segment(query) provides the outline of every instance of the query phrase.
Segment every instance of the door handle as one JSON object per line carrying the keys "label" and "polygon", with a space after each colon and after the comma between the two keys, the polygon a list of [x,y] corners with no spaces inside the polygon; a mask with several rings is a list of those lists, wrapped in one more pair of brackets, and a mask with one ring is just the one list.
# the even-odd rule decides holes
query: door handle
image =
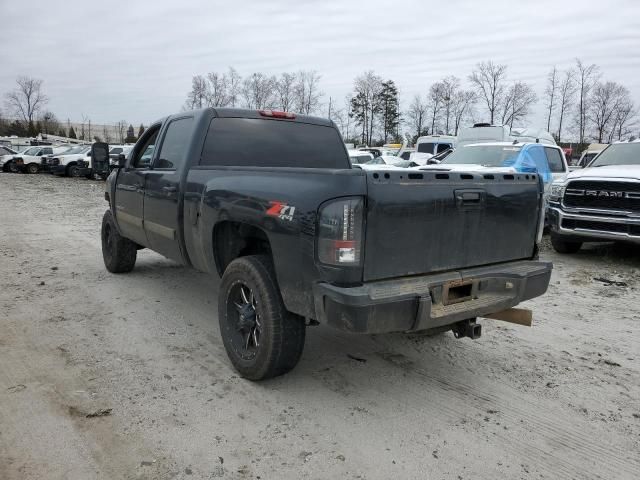
{"label": "door handle", "polygon": [[455,197],[458,207],[480,207],[484,202],[485,191],[480,190],[455,190]]}
{"label": "door handle", "polygon": [[175,193],[177,190],[178,189],[174,186],[166,186],[162,188],[163,191],[169,193]]}

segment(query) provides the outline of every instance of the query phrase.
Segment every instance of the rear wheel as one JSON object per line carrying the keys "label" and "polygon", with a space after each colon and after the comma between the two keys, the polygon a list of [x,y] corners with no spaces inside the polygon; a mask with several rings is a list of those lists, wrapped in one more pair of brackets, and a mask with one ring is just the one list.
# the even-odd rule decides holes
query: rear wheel
{"label": "rear wheel", "polygon": [[551,231],[551,243],[553,247],[556,252],[566,254],[570,254],[575,253],[580,250],[583,242],[568,241],[564,240],[561,236]]}
{"label": "rear wheel", "polygon": [[20,170],[16,162],[10,162],[7,167],[7,171],[13,173],[19,173]]}
{"label": "rear wheel", "polygon": [[102,249],[104,262],[108,271],[112,273],[126,273],[131,271],[134,267],[137,255],[137,244],[130,240],[121,236],[116,227],[112,216],[111,211],[106,211],[103,217],[101,237],[102,241]]}
{"label": "rear wheel", "polygon": [[219,291],[218,312],[221,334],[226,351],[235,369],[244,377],[251,380],[262,380],[286,373],[295,367],[301,357],[305,340],[305,324],[302,318],[286,310],[280,294],[271,260],[267,255],[255,255],[238,258],[231,262],[224,273]]}
{"label": "rear wheel", "polygon": [[31,163],[26,166],[26,172],[30,174],[34,174],[38,173],[39,169],[39,167],[38,165],[34,163]]}

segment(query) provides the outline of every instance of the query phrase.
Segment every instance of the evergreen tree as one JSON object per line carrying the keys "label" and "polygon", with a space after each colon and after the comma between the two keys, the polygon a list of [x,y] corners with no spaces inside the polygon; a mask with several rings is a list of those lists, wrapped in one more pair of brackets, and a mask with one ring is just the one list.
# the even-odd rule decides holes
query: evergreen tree
{"label": "evergreen tree", "polygon": [[382,83],[382,89],[380,95],[380,111],[382,118],[382,122],[384,143],[387,143],[389,137],[394,138],[396,137],[400,119],[398,95],[398,91],[393,80],[390,80]]}
{"label": "evergreen tree", "polygon": [[33,137],[37,135],[37,132],[34,124],[33,121],[29,121],[28,123],[27,134],[29,137]]}
{"label": "evergreen tree", "polygon": [[135,143],[137,139],[136,138],[134,132],[134,127],[130,124],[127,130],[127,135],[125,139],[125,143]]}
{"label": "evergreen tree", "polygon": [[22,123],[16,120],[11,123],[11,124],[8,129],[8,134],[10,135],[14,135],[20,137],[24,137],[28,136],[28,132],[27,130]]}
{"label": "evergreen tree", "polygon": [[138,138],[140,138],[143,134],[145,130],[145,128],[143,124],[140,124],[140,126],[138,132]]}
{"label": "evergreen tree", "polygon": [[74,139],[78,139],[77,138],[76,134],[72,126],[69,128],[68,137],[69,138]]}
{"label": "evergreen tree", "polygon": [[63,129],[65,128],[60,128],[60,129],[57,135],[61,137],[67,137],[67,134],[65,130]]}

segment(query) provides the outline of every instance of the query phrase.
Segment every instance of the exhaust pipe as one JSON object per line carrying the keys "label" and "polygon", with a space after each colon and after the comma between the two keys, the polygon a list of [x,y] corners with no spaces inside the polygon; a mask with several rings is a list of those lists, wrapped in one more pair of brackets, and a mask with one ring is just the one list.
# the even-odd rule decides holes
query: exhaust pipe
{"label": "exhaust pipe", "polygon": [[452,328],[455,338],[459,339],[460,338],[466,337],[470,338],[474,340],[480,338],[482,330],[482,326],[476,323],[475,319],[471,320],[466,320],[456,323]]}

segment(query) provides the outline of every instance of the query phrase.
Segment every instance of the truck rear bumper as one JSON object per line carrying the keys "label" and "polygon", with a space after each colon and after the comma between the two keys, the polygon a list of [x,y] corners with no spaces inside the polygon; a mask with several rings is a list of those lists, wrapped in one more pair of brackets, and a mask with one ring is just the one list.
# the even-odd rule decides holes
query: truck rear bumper
{"label": "truck rear bumper", "polygon": [[463,320],[511,308],[521,302],[542,295],[547,290],[552,269],[552,263],[535,261],[519,261],[451,272],[366,283],[356,287],[340,287],[321,282],[314,286],[314,300],[318,321],[346,331],[357,333],[380,333],[423,330],[451,325]]}

